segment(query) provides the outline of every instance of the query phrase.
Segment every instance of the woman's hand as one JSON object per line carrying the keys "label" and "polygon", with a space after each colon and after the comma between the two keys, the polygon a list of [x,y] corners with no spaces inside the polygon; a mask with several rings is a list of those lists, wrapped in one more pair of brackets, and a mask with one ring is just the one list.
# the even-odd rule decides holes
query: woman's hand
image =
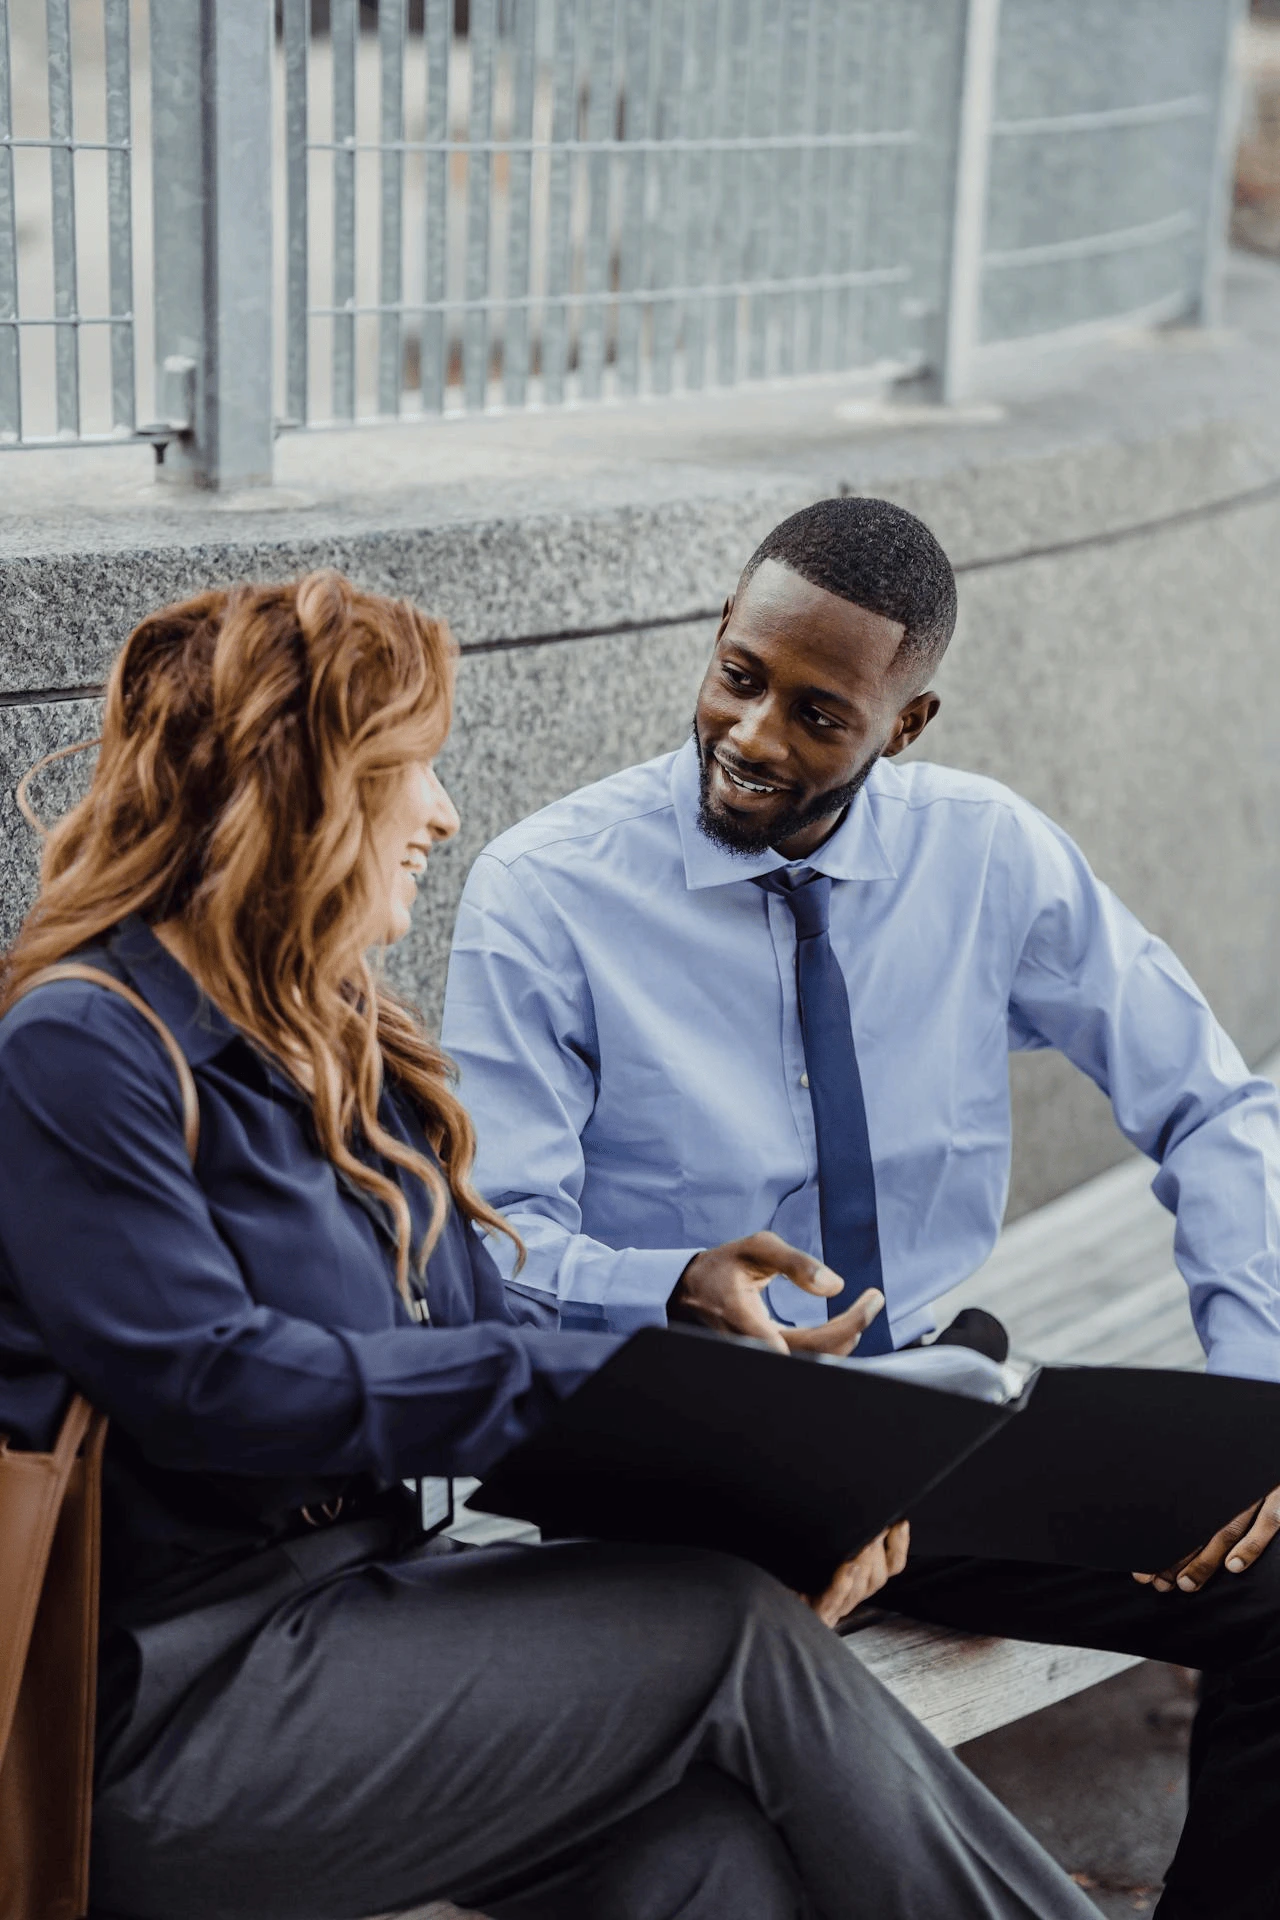
{"label": "woman's hand", "polygon": [[858,1554],[838,1567],[827,1590],[819,1597],[806,1597],[806,1602],[826,1625],[835,1627],[842,1618],[879,1592],[891,1578],[903,1570],[907,1561],[909,1546],[909,1521],[901,1520],[861,1550]]}

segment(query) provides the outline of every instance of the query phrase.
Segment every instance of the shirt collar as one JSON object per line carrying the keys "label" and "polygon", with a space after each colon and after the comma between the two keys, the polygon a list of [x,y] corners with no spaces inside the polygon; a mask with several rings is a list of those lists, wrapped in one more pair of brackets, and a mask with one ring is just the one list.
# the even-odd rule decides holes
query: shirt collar
{"label": "shirt collar", "polygon": [[[735,853],[711,840],[699,827],[700,783],[697,743],[691,737],[674,757],[670,775],[671,796],[683,857],[686,885],[692,890],[750,880],[791,864],[773,848],[755,856]],[[876,777],[874,768],[866,785],[856,797],[836,832],[802,864],[835,880],[885,880],[897,876],[883,844],[874,814],[871,789]]]}
{"label": "shirt collar", "polygon": [[150,927],[136,914],[126,918],[105,942],[110,955],[172,1032],[193,1068],[209,1061],[233,1040],[244,1038],[228,1018],[204,994],[192,977],[158,940]]}

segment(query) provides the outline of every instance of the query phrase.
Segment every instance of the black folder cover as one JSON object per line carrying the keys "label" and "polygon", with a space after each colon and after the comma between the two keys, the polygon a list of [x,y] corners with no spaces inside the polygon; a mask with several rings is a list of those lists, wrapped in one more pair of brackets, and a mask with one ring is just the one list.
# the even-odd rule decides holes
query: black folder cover
{"label": "black folder cover", "polygon": [[1019,1400],[1003,1407],[847,1366],[835,1366],[682,1327],[638,1332],[558,1410],[547,1426],[504,1458],[469,1501],[477,1509],[528,1519],[548,1535],[716,1547],[755,1561],[801,1592],[822,1591],[836,1565],[896,1518],[911,1517],[913,1554],[968,1554],[1124,1570],[1161,1570],[1202,1544],[1219,1526],[1280,1482],[1280,1385],[1152,1369],[1044,1367]]}
{"label": "black folder cover", "polygon": [[639,1331],[560,1407],[548,1425],[505,1457],[468,1502],[473,1508],[531,1520],[548,1535],[716,1547],[756,1562],[800,1592],[823,1591],[836,1565],[911,1507],[933,1483],[1010,1418],[1012,1409],[797,1356],[792,1358],[694,1329],[649,1327]]}
{"label": "black folder cover", "polygon": [[1118,1571],[1161,1571],[1204,1544],[1216,1530],[1280,1482],[1280,1385],[1197,1373],[1111,1367],[1044,1367],[1033,1381],[1017,1417],[911,1508],[913,1553],[964,1554],[1071,1564]]}

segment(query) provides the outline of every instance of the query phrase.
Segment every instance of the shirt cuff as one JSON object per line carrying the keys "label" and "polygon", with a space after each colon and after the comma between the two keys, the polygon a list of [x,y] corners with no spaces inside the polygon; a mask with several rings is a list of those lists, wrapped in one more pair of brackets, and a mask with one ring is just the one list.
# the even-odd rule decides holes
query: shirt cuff
{"label": "shirt cuff", "polygon": [[667,1304],[686,1266],[704,1248],[697,1247],[677,1250],[629,1249],[615,1253],[610,1266],[605,1297],[598,1301],[560,1298],[560,1327],[600,1329],[627,1334],[645,1325],[667,1325]]}
{"label": "shirt cuff", "polygon": [[1238,1338],[1225,1341],[1216,1341],[1207,1359],[1208,1373],[1280,1383],[1280,1344],[1262,1337]]}

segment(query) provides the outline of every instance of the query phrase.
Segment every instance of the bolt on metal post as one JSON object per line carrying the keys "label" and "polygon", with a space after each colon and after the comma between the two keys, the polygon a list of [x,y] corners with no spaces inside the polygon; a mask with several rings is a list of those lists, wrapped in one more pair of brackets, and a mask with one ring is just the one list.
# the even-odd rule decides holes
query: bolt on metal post
{"label": "bolt on metal post", "polygon": [[262,0],[166,0],[151,10],[156,387],[161,406],[175,434],[165,451],[160,473],[166,481],[223,490],[270,484],[273,472],[272,247],[272,13]]}

